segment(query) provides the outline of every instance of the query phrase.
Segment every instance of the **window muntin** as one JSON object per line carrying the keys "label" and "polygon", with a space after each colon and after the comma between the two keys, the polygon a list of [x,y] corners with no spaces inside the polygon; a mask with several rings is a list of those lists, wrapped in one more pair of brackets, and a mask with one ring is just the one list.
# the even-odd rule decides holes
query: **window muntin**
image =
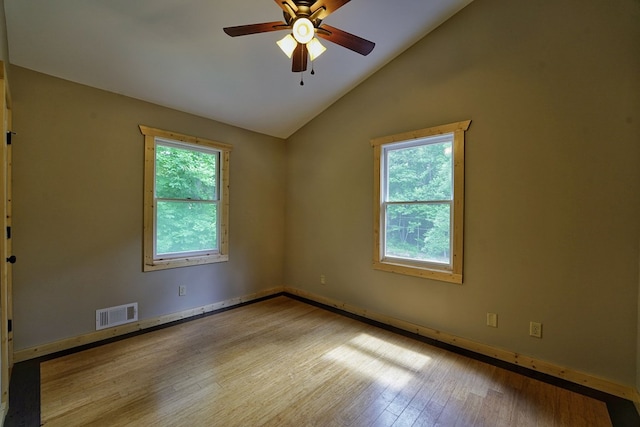
{"label": "window muntin", "polygon": [[471,122],[465,121],[371,140],[374,151],[374,268],[392,272],[431,278],[462,284],[464,177],[464,134]]}
{"label": "window muntin", "polygon": [[140,126],[145,138],[144,215],[144,271],[228,261],[229,162],[230,145],[181,134]]}

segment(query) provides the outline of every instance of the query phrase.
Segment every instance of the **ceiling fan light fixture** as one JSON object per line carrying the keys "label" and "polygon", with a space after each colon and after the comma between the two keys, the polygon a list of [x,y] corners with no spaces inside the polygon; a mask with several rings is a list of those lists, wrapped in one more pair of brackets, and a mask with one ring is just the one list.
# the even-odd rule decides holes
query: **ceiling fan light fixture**
{"label": "ceiling fan light fixture", "polygon": [[277,43],[281,50],[290,58],[292,57],[293,53],[297,46],[297,42],[291,34],[289,34],[277,42]]}
{"label": "ceiling fan light fixture", "polygon": [[296,19],[293,25],[293,36],[297,42],[302,44],[306,44],[311,41],[314,37],[315,29],[312,22],[306,18],[302,17]]}
{"label": "ceiling fan light fixture", "polygon": [[317,38],[313,38],[310,42],[307,43],[307,47],[309,54],[310,60],[313,61],[323,53],[326,49],[319,41]]}

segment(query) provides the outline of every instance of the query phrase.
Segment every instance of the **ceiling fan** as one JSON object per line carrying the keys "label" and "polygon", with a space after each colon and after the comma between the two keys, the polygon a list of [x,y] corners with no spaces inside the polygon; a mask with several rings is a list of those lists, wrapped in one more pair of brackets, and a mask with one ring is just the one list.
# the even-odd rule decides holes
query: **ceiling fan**
{"label": "ceiling fan", "polygon": [[283,30],[291,30],[293,34],[289,34],[283,39],[278,41],[278,45],[292,60],[292,72],[298,72],[306,71],[308,59],[312,61],[320,55],[325,49],[314,36],[335,43],[362,55],[367,55],[373,50],[375,43],[341,30],[321,23],[325,18],[351,0],[274,0],[283,11],[284,21],[280,21],[229,27],[223,29],[225,33],[232,37]]}

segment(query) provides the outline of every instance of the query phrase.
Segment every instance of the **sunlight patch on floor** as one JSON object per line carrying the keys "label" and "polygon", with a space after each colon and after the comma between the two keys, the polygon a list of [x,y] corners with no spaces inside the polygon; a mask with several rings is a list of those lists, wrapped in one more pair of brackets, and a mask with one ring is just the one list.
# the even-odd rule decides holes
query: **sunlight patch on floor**
{"label": "sunlight patch on floor", "polygon": [[384,385],[399,389],[407,385],[414,375],[418,371],[428,364],[431,358],[419,353],[363,333],[353,338],[349,342],[334,349],[327,353],[325,357],[373,379]]}

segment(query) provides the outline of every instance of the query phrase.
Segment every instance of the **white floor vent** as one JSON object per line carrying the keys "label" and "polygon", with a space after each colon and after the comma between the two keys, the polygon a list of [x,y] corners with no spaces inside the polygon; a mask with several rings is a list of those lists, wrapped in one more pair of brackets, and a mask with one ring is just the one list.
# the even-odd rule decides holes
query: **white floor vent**
{"label": "white floor vent", "polygon": [[103,329],[127,323],[138,321],[138,304],[136,303],[129,304],[96,310],[96,330]]}

